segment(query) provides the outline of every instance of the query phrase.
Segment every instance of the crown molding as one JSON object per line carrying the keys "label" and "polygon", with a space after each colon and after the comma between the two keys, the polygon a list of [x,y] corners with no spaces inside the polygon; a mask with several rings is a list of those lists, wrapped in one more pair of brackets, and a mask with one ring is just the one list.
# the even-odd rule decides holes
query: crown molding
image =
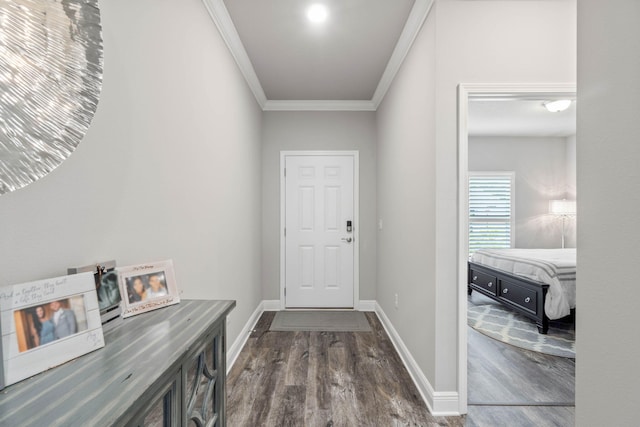
{"label": "crown molding", "polygon": [[467,95],[475,100],[489,101],[494,100],[538,100],[542,101],[546,100],[563,98],[575,100],[576,98],[577,87],[575,82],[570,82],[566,83],[461,83],[458,90],[463,90]]}
{"label": "crown molding", "polygon": [[264,109],[267,99],[263,89],[251,62],[248,56],[231,18],[222,0],[203,0],[203,2],[212,20],[213,20],[230,51],[261,108]]}
{"label": "crown molding", "polygon": [[386,94],[432,8],[434,0],[416,0],[394,50],[371,100],[268,100],[226,7],[223,0],[202,0],[205,6],[237,64],[246,81],[263,111],[376,111]]}
{"label": "crown molding", "polygon": [[376,107],[372,101],[360,100],[267,100],[263,109],[265,111],[375,111]]}
{"label": "crown molding", "polygon": [[373,103],[377,109],[384,98],[412,46],[433,6],[434,0],[416,0],[394,50],[388,62],[380,81],[372,98]]}

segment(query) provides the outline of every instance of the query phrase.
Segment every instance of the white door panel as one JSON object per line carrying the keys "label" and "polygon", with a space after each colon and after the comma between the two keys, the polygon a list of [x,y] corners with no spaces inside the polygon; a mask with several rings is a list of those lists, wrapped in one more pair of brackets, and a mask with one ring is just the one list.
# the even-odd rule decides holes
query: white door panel
{"label": "white door panel", "polygon": [[287,155],[285,159],[286,176],[285,181],[285,271],[286,307],[353,307],[354,265],[354,231],[346,232],[347,221],[354,221],[354,157],[347,155]]}

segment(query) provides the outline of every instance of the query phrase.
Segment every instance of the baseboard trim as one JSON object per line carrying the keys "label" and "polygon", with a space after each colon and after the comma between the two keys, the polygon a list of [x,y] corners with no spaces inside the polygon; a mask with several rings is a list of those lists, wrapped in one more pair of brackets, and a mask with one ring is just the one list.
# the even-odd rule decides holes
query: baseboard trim
{"label": "baseboard trim", "polygon": [[374,300],[360,300],[358,304],[357,310],[367,312],[375,312],[376,310],[376,301]]}
{"label": "baseboard trim", "polygon": [[257,306],[242,329],[240,334],[228,349],[227,354],[227,374],[228,374],[236,361],[242,349],[246,343],[251,333],[265,309],[264,308],[266,301],[261,301]]}
{"label": "baseboard trim", "polygon": [[281,310],[280,300],[263,300],[262,303],[263,303],[264,311],[277,311]]}
{"label": "baseboard trim", "polygon": [[453,416],[460,415],[459,410],[459,397],[457,392],[436,392],[420,368],[382,308],[376,301],[375,304],[375,311],[382,324],[409,373],[423,399],[432,415],[437,416]]}
{"label": "baseboard trim", "polygon": [[459,392],[434,392],[434,404],[434,415],[441,416],[461,416],[459,405]]}

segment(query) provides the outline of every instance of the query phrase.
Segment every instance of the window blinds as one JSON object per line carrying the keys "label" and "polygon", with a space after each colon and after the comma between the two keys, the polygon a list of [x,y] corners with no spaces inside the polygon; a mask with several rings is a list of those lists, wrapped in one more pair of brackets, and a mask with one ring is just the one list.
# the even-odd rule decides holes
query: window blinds
{"label": "window blinds", "polygon": [[470,173],[469,184],[469,246],[470,254],[481,248],[511,248],[512,234],[513,173],[488,174]]}

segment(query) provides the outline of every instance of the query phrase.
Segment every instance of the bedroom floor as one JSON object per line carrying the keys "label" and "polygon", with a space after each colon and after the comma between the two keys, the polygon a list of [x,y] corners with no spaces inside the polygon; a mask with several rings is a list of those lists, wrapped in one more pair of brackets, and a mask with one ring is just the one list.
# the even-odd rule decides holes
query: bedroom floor
{"label": "bedroom floor", "polygon": [[[574,426],[575,391],[575,360],[520,349],[485,336],[469,327],[468,332],[468,411],[467,426]],[[493,301],[473,292],[468,303],[486,304]]]}

